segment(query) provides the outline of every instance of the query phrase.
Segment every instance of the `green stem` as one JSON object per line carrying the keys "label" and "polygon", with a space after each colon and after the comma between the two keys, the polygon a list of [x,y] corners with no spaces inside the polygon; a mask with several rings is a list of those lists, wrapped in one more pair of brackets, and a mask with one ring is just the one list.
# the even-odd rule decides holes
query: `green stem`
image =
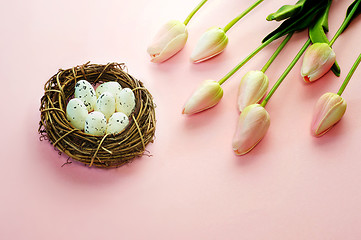
{"label": "green stem", "polygon": [[185,20],[184,23],[186,25],[188,24],[190,20],[194,15],[207,1],[208,0],[202,0],[197,6],[197,7],[193,9],[193,10],[188,16]]}
{"label": "green stem", "polygon": [[290,32],[287,36],[282,42],[276,50],[271,57],[264,66],[261,70],[264,74],[266,72],[269,67],[278,55],[282,50],[287,43],[289,41],[293,34],[293,31],[291,34]]}
{"label": "green stem", "polygon": [[350,70],[344,81],[339,90],[337,93],[340,97],[341,95],[345,89],[351,78],[359,64],[360,64],[361,60],[361,54],[360,54]]}
{"label": "green stem", "polygon": [[354,6],[351,11],[345,19],[340,27],[330,42],[329,45],[331,47],[339,36],[344,30],[349,23],[350,21],[357,9],[359,4],[360,4],[361,0],[359,0]]}
{"label": "green stem", "polygon": [[277,37],[274,36],[272,37],[263,43],[259,46],[250,54],[244,59],[235,67],[222,78],[217,82],[221,85],[226,81],[237,71],[253,57],[261,50],[277,38]]}
{"label": "green stem", "polygon": [[247,14],[252,10],[258,5],[265,0],[258,0],[243,12],[235,18],[230,22],[223,28],[224,32],[226,32],[236,23]]}
{"label": "green stem", "polygon": [[309,38],[307,41],[300,50],[292,61],[286,69],[279,78],[267,95],[261,104],[261,106],[265,107],[269,100],[282,82],[294,66],[300,58],[307,48],[310,45],[311,41]]}

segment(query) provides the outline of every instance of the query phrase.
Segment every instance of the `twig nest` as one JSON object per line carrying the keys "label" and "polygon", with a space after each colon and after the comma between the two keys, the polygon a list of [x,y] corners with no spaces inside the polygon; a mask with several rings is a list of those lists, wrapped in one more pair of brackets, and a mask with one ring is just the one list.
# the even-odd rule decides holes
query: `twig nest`
{"label": "twig nest", "polygon": [[[68,69],[59,71],[47,81],[44,87],[45,92],[40,105],[41,118],[38,129],[42,139],[47,139],[61,152],[73,159],[81,162],[89,166],[95,166],[105,168],[118,167],[130,162],[135,158],[144,155],[146,151],[145,147],[149,142],[153,142],[155,130],[155,106],[151,95],[141,82],[125,72],[125,64],[111,63],[105,65],[87,64]],[[126,112],[129,108],[129,114],[117,113],[111,114],[112,110],[105,116],[101,111],[109,102],[103,99],[97,103],[100,95],[106,95],[110,93],[116,98],[122,97],[123,101],[114,107]],[[97,86],[96,91],[93,89]]]}

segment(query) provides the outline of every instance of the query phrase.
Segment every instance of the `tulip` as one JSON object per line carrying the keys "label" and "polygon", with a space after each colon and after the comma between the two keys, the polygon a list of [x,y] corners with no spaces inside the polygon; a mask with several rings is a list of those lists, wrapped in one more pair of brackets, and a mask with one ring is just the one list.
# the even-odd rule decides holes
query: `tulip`
{"label": "tulip", "polygon": [[249,72],[245,74],[241,80],[239,87],[238,100],[238,106],[240,111],[241,111],[246,107],[249,105],[257,103],[264,97],[268,88],[269,82],[268,77],[261,71],[249,71]]}
{"label": "tulip", "polygon": [[335,93],[326,93],[321,96],[315,105],[312,123],[311,126],[311,134],[316,137],[319,137],[326,133],[329,129],[339,121],[345,113],[347,105],[345,100],[341,96],[346,87],[361,61],[361,54],[359,54],[358,58],[357,58],[346,77],[343,82],[337,94]]}
{"label": "tulip", "polygon": [[267,111],[259,104],[253,104],[248,106],[244,109],[240,115],[237,126],[236,131],[234,135],[232,145],[234,152],[238,155],[243,155],[247,153],[255,147],[261,140],[265,135],[270,125],[270,117]]}
{"label": "tulip", "polygon": [[203,34],[197,43],[195,48],[192,53],[191,58],[191,59],[194,63],[198,63],[204,61],[217,55],[221,53],[226,47],[228,43],[228,38],[225,33],[223,29],[218,27],[212,27]]}
{"label": "tulip", "polygon": [[301,75],[304,79],[305,82],[312,82],[320,78],[329,71],[334,63],[335,63],[336,57],[335,53],[331,47],[326,43],[315,43],[309,47],[306,51],[304,55],[301,71]]}
{"label": "tulip", "polygon": [[307,51],[304,57],[301,73],[302,76],[306,82],[311,82],[317,80],[330,70],[332,66],[335,62],[336,57],[334,51],[332,50],[332,46],[337,39],[344,31],[349,25],[352,20],[357,16],[359,7],[361,1],[354,1],[347,10],[346,18],[344,20],[329,43],[314,43]]}
{"label": "tulip", "polygon": [[[277,89],[294,66],[305,51],[311,42],[309,38],[300,50],[283,73],[277,81],[264,99],[261,104],[252,104],[248,106],[241,112],[233,139],[232,144],[234,152],[238,155],[243,155],[247,153],[255,147],[259,141],[261,141],[267,132],[270,125],[270,117],[268,113],[264,108]],[[284,41],[288,38],[288,40],[291,36],[290,34]]]}
{"label": "tulip", "polygon": [[262,2],[265,0],[258,0],[255,2],[235,18],[230,21],[224,28],[214,27],[207,30],[201,37],[197,43],[195,48],[192,53],[191,58],[191,62],[198,63],[207,60],[221,53],[226,47],[228,43],[228,38],[225,33],[231,28],[241,19]]}
{"label": "tulip", "polygon": [[188,36],[188,32],[185,24],[177,20],[171,20],[164,25],[158,32],[150,45],[147,50],[148,53],[151,57],[151,61],[155,63],[159,63],[164,61],[170,58],[178,52],[185,46]]}
{"label": "tulip", "polygon": [[192,114],[197,113],[212,107],[216,105],[221,99],[223,95],[223,90],[220,85],[217,81],[209,80],[205,80],[199,87],[192,95],[188,100],[184,106],[182,113],[185,114]]}
{"label": "tulip", "polygon": [[311,134],[316,137],[319,137],[326,133],[329,129],[339,121],[345,113],[347,105],[345,100],[342,97],[335,93],[325,93],[320,97],[315,106],[314,111],[313,118],[311,126]]}

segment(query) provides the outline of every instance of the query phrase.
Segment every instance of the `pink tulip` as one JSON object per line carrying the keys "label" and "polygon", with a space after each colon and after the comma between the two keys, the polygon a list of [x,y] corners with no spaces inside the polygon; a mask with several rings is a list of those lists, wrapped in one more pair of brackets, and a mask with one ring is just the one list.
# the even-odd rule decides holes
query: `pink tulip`
{"label": "pink tulip", "polygon": [[334,93],[325,93],[320,97],[315,106],[314,111],[313,118],[311,126],[311,134],[316,137],[319,137],[326,133],[329,129],[339,121],[345,113],[347,105],[345,100],[340,96]]}
{"label": "pink tulip", "polygon": [[171,20],[164,25],[158,32],[150,45],[147,50],[148,53],[151,57],[151,62],[159,63],[164,61],[170,58],[178,52],[185,46],[188,36],[188,32],[185,24],[177,20]]}
{"label": "pink tulip", "polygon": [[257,144],[265,135],[270,125],[270,117],[267,111],[259,104],[253,104],[248,106],[244,109],[240,115],[237,126],[236,131],[234,135],[232,144],[234,152],[238,155],[243,155],[247,153],[253,149]]}
{"label": "pink tulip", "polygon": [[268,77],[261,71],[249,71],[249,72],[245,74],[241,80],[239,87],[238,100],[238,106],[240,111],[241,111],[246,107],[249,105],[257,103],[264,97],[268,88],[269,82]]}
{"label": "pink tulip", "polygon": [[205,80],[199,87],[188,100],[185,105],[182,112],[184,114],[192,114],[197,113],[212,107],[216,105],[221,99],[223,95],[223,90],[220,85],[217,81],[209,80]]}
{"label": "pink tulip", "polygon": [[219,54],[224,50],[228,43],[228,38],[225,33],[223,29],[218,27],[212,27],[203,34],[197,43],[196,46],[191,55],[191,59],[194,63],[198,63],[206,60],[215,56]]}
{"label": "pink tulip", "polygon": [[304,79],[305,82],[312,82],[320,78],[329,71],[334,63],[335,63],[336,57],[335,53],[331,47],[326,43],[315,43],[309,47],[306,51],[304,55],[301,71],[301,75]]}

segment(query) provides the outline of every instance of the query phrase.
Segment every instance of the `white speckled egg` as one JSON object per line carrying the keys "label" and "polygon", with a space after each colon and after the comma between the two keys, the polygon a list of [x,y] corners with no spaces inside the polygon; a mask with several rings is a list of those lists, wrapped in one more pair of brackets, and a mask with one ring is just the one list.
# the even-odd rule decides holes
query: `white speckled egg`
{"label": "white speckled egg", "polygon": [[135,98],[134,94],[132,90],[128,88],[123,88],[120,93],[116,98],[116,111],[118,112],[122,112],[126,114],[128,117],[132,113],[135,107]]}
{"label": "white speckled egg", "polygon": [[115,112],[110,118],[108,122],[107,127],[106,133],[109,134],[115,134],[119,133],[125,129],[128,125],[129,124],[129,120],[128,116],[121,112]]}
{"label": "white speckled egg", "polygon": [[114,95],[108,92],[104,92],[98,97],[94,110],[102,112],[105,116],[107,120],[110,118],[115,111],[115,100]]}
{"label": "white speckled egg", "polygon": [[102,113],[98,111],[94,111],[90,113],[89,113],[85,121],[85,127],[84,129],[85,133],[86,133],[97,136],[101,136],[105,135],[107,125],[107,121],[103,113]]}
{"label": "white speckled egg", "polygon": [[80,80],[76,83],[75,88],[75,94],[74,92],[75,98],[81,99],[88,110],[88,112],[93,111],[96,103],[97,98],[96,95],[95,91],[93,87],[88,81],[84,80]]}
{"label": "white speckled egg", "polygon": [[114,98],[115,97],[119,94],[122,89],[121,85],[117,82],[113,81],[111,82],[107,82],[100,84],[96,89],[96,93],[98,98],[102,93],[106,92],[109,92],[113,94]]}
{"label": "white speckled egg", "polygon": [[75,98],[73,98],[68,102],[66,110],[66,114],[67,118],[70,122],[73,127],[78,129],[82,130],[84,129],[85,119],[86,119],[88,115],[88,111],[82,100]]}

